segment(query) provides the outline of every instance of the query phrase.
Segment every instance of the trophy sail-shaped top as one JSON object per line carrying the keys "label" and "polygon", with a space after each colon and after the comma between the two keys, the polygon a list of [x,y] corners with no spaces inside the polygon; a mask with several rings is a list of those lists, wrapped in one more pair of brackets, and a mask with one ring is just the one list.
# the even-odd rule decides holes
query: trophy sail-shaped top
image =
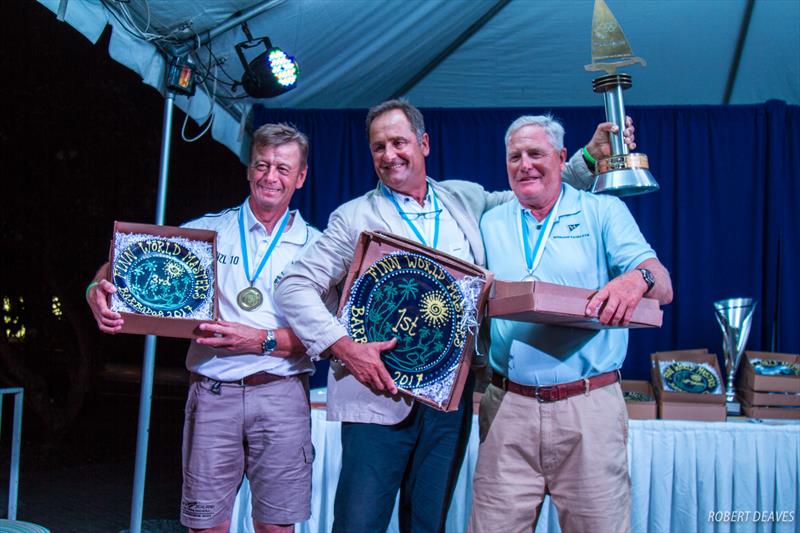
{"label": "trophy sail-shaped top", "polygon": [[647,66],[644,59],[634,55],[621,27],[611,11],[603,0],[595,0],[592,24],[592,63],[584,67],[588,71],[596,71],[603,70],[610,74],[615,74],[617,68],[638,63]]}

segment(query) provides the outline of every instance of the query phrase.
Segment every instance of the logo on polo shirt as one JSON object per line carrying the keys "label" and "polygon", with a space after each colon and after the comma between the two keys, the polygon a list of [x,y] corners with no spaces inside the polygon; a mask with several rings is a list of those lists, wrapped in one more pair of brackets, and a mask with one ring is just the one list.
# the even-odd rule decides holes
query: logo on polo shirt
{"label": "logo on polo shirt", "polygon": [[570,232],[571,232],[577,228],[580,224],[581,223],[577,223],[573,224],[570,224],[567,226]]}

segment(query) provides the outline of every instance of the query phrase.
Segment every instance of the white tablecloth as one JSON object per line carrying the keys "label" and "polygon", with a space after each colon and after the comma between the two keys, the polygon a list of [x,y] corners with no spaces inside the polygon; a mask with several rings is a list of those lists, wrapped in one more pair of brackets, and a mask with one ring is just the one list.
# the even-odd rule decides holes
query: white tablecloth
{"label": "white tablecloth", "polygon": [[[629,435],[629,462],[632,485],[632,528],[634,532],[791,532],[800,531],[800,478],[797,473],[800,462],[800,425],[741,422],[715,423],[659,420],[645,421],[631,420]],[[340,468],[340,423],[326,422],[324,409],[312,411],[312,438],[316,453],[313,470],[312,518],[295,529],[302,533],[321,533],[330,531],[333,518],[333,501]],[[465,532],[471,500],[472,479],[478,448],[478,421],[474,416],[469,448],[457,484],[447,523],[447,532]],[[238,495],[232,521],[232,532],[249,533],[253,531],[250,515],[250,492],[246,479]],[[555,509],[546,501],[536,532],[559,532]],[[396,511],[388,532],[398,532]],[[717,513],[714,520],[708,520],[711,513]],[[724,514],[735,511],[743,513],[738,515]],[[748,519],[734,523],[734,518]]]}

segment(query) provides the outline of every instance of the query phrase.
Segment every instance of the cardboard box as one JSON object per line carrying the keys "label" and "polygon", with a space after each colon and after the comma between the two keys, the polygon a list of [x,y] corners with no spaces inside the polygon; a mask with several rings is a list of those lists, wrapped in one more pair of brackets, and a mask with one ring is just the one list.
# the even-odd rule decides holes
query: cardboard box
{"label": "cardboard box", "polygon": [[759,392],[742,386],[741,373],[740,378],[737,382],[736,392],[738,397],[742,400],[753,406],[796,406],[800,407],[800,394],[796,393],[774,392]]}
{"label": "cardboard box", "polygon": [[646,395],[653,399],[650,401],[639,401],[626,399],[625,401],[629,419],[657,419],[657,405],[655,395],[649,382],[645,381],[629,380],[622,380],[621,385],[623,393],[628,392],[638,392]]}
{"label": "cardboard box", "polygon": [[741,403],[742,409],[745,415],[751,418],[772,419],[800,419],[800,407],[780,407],[754,406],[742,399]]}
{"label": "cardboard box", "polygon": [[[716,354],[701,350],[681,350],[668,352],[658,352],[651,354],[651,378],[658,405],[659,418],[668,419],[711,421],[726,421],[726,407],[724,389],[724,377],[719,368]],[[706,363],[713,367],[721,382],[721,393],[717,394],[704,393],[698,394],[669,391],[664,390],[659,361],[682,361],[702,363]]]}
{"label": "cardboard box", "polygon": [[194,338],[206,335],[198,329],[200,324],[216,321],[219,317],[216,260],[216,232],[205,230],[123,222],[116,221],[114,225],[114,231],[109,254],[109,278],[113,284],[114,276],[113,270],[115,263],[115,246],[117,235],[121,233],[134,234],[142,234],[168,238],[175,237],[182,237],[190,240],[207,242],[212,245],[213,298],[212,307],[212,320],[203,320],[157,316],[140,313],[121,312],[124,323],[121,331],[124,333],[154,335],[170,337]]}
{"label": "cardboard box", "polygon": [[767,375],[757,374],[751,362],[751,359],[775,359],[795,364],[800,362],[800,355],[796,354],[746,351],[742,358],[738,374],[737,386],[759,392],[779,392],[800,393],[800,376]]}
{"label": "cardboard box", "polygon": [[[488,316],[495,318],[598,330],[617,326],[602,325],[597,318],[585,316],[585,310],[589,300],[598,291],[538,281],[509,281],[497,280],[494,284],[489,302]],[[656,299],[643,298],[634,311],[628,328],[661,327],[664,315]]]}
{"label": "cardboard box", "polygon": [[[340,314],[350,298],[351,289],[356,280],[375,263],[396,252],[402,252],[421,255],[437,263],[456,280],[460,280],[467,276],[481,277],[484,281],[477,300],[478,322],[481,318],[494,276],[488,271],[468,262],[421,245],[411,240],[391,234],[378,232],[362,232],[356,247],[353,260],[344,284],[339,309]],[[424,392],[415,394],[401,382],[397,382],[400,392],[430,406],[443,411],[452,411],[457,410],[469,370],[474,345],[473,334],[469,333],[465,338],[452,386],[447,393],[447,398],[440,404],[424,396]]]}

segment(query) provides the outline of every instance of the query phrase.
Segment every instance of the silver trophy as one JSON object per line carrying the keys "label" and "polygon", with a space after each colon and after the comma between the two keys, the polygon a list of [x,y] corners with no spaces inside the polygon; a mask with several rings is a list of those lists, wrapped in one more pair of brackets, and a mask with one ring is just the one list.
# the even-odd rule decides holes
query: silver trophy
{"label": "silver trophy", "polygon": [[714,302],[715,314],[718,322],[723,332],[723,349],[727,378],[726,395],[727,413],[736,415],[741,414],[741,406],[736,399],[734,383],[735,375],[745,349],[746,344],[751,328],[753,313],[758,302],[751,298],[732,298]]}
{"label": "silver trophy", "polygon": [[625,127],[625,109],[622,92],[632,86],[631,75],[616,72],[617,68],[640,63],[643,67],[647,63],[640,57],[634,55],[621,27],[603,0],[595,0],[592,27],[592,63],[584,67],[588,71],[604,71],[608,74],[593,79],[593,91],[603,94],[607,121],[612,122],[618,127],[617,133],[610,133],[611,155],[597,161],[595,171],[597,175],[592,192],[612,194],[618,196],[629,196],[658,191],[660,187],[649,171],[648,157],[642,153],[630,153],[623,140],[623,131]]}

